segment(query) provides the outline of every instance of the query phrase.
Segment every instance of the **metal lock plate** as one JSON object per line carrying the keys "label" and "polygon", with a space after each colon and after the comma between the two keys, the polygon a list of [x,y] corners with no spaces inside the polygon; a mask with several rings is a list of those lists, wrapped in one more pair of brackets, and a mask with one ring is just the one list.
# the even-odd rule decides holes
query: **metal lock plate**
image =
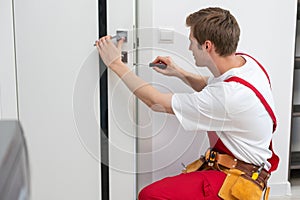
{"label": "metal lock plate", "polygon": [[121,30],[117,30],[116,32],[117,38],[117,40],[121,40],[119,39],[124,38],[124,42],[127,42],[128,40],[128,31]]}

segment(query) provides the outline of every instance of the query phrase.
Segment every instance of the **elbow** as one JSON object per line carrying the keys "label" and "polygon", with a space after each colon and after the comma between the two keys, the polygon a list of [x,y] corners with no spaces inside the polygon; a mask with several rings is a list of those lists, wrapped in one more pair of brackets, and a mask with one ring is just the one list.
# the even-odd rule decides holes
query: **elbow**
{"label": "elbow", "polygon": [[155,105],[149,106],[150,107],[152,111],[157,112],[165,113],[174,114],[174,113],[171,107],[165,107],[161,105],[157,104],[153,104]]}
{"label": "elbow", "polygon": [[152,104],[152,103],[147,106],[153,111],[156,112],[167,112],[167,107],[166,109],[163,105],[154,103]]}
{"label": "elbow", "polygon": [[171,105],[173,93],[164,94],[159,92],[155,92],[150,95],[144,95],[146,96],[138,95],[137,95],[139,99],[145,103],[150,109],[156,112],[160,112],[174,114],[173,111],[173,110]]}

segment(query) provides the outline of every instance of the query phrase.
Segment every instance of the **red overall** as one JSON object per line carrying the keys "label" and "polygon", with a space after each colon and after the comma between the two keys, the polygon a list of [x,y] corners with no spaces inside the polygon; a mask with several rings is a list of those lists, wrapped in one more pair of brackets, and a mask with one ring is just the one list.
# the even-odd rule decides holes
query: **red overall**
{"label": "red overall", "polygon": [[[214,200],[221,199],[218,197],[218,193],[227,175],[221,171],[213,170],[209,170],[207,171],[198,171],[185,174],[181,174],[173,177],[168,177],[153,183],[142,189],[139,195],[138,199],[141,200],[202,200]],[[273,133],[276,128],[276,119],[274,114],[271,108],[266,101],[262,95],[249,83],[242,79],[238,77],[231,77],[224,81],[227,82],[234,81],[240,83],[251,89],[256,95],[260,100],[265,107],[271,117],[273,121]],[[208,131],[208,135],[211,147],[212,147],[217,151],[221,153],[225,153],[233,156],[231,152],[225,146],[214,131]],[[279,157],[273,152],[272,141],[269,148],[272,152],[272,157],[268,160],[271,164],[271,168],[269,172],[276,170],[279,162]],[[246,54],[239,53],[236,55],[244,55],[249,57],[253,59],[259,65],[266,75],[270,83],[269,77],[262,65],[252,57]]]}

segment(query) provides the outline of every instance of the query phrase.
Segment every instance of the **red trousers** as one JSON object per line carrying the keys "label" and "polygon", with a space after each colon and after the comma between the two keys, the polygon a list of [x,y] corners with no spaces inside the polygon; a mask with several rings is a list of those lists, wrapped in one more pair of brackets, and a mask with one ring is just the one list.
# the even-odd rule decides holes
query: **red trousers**
{"label": "red trousers", "polygon": [[143,188],[139,194],[138,200],[216,200],[220,199],[218,196],[218,192],[220,189],[225,178],[226,178],[226,174],[222,172],[213,170],[206,171],[199,171],[186,174],[182,174],[172,177],[168,177],[153,183]]}

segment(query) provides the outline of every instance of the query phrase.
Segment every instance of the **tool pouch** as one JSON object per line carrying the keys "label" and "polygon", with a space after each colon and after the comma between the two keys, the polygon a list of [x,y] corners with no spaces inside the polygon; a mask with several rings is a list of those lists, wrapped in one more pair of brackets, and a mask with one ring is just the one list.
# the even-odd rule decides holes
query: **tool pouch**
{"label": "tool pouch", "polygon": [[262,188],[255,183],[251,180],[249,180],[246,176],[245,177],[243,172],[237,169],[230,169],[226,172],[227,176],[219,192],[219,196],[225,200],[260,200],[262,195]]}
{"label": "tool pouch", "polygon": [[257,184],[250,180],[249,180],[242,176],[241,175],[231,189],[232,195],[238,199],[243,200],[260,200],[262,195],[262,190]]}
{"label": "tool pouch", "polygon": [[191,163],[186,166],[184,170],[182,170],[182,173],[187,173],[194,172],[199,170],[203,170],[202,169],[205,163],[204,157],[203,159],[202,157],[198,159]]}

